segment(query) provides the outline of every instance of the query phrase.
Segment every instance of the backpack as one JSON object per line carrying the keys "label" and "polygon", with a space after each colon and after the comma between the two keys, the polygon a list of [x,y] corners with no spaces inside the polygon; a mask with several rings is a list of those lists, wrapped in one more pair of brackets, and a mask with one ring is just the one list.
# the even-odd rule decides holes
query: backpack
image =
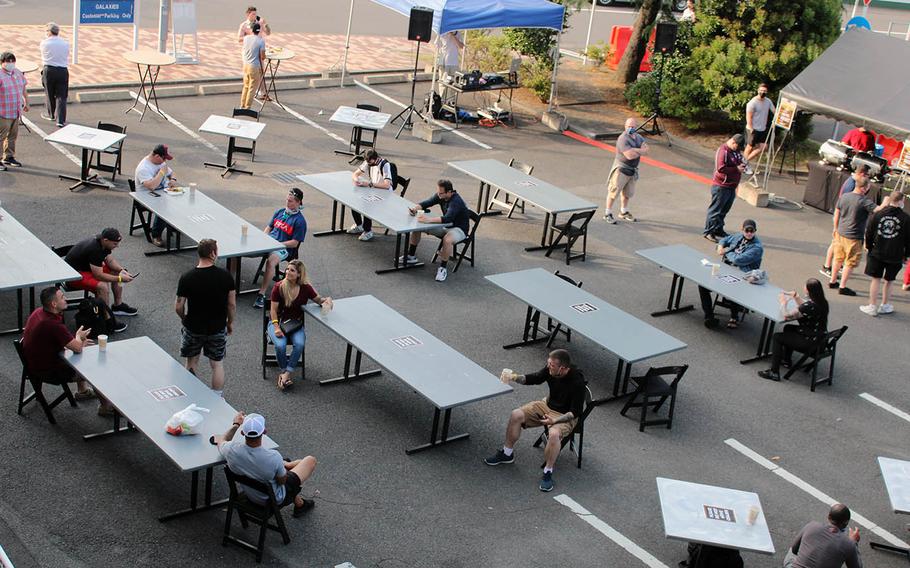
{"label": "backpack", "polygon": [[434,92],[425,96],[424,103],[424,107],[435,119],[439,119],[442,109],[442,101],[440,95]]}
{"label": "backpack", "polygon": [[397,167],[395,164],[383,158],[376,166],[381,170],[386,163],[389,165],[390,172],[392,183],[391,189],[395,191],[399,185],[399,179]]}
{"label": "backpack", "polygon": [[85,298],[80,304],[77,312],[75,318],[76,325],[91,330],[88,337],[92,339],[97,339],[98,335],[109,335],[113,334],[116,324],[116,319],[109,306],[104,302],[97,298]]}

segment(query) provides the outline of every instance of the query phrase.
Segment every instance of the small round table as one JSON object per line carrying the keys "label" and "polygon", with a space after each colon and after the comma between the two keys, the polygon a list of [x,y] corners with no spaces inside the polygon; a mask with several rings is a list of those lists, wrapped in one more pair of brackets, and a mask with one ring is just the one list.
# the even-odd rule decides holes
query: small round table
{"label": "small round table", "polygon": [[[123,58],[132,63],[136,64],[140,79],[140,85],[139,92],[132,106],[126,112],[134,111],[140,113],[140,122],[154,99],[154,105],[153,110],[166,119],[164,113],[160,110],[155,89],[157,78],[161,66],[167,66],[175,64],[176,60],[174,56],[149,49],[142,49],[122,53]],[[137,108],[141,101],[145,101],[141,109]]]}
{"label": "small round table", "polygon": [[268,79],[264,71],[261,81],[264,98],[261,102],[260,111],[264,106],[268,99],[270,92],[274,97],[274,102],[283,108],[279,100],[275,83],[276,78],[281,61],[293,59],[296,55],[294,51],[279,47],[266,48],[266,55]]}

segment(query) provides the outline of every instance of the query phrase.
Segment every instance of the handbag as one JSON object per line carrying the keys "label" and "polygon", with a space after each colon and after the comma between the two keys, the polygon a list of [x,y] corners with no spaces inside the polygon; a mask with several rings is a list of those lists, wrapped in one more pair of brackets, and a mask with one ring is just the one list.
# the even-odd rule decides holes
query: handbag
{"label": "handbag", "polygon": [[301,319],[290,318],[280,322],[279,327],[285,336],[289,336],[294,334],[304,326],[304,321]]}

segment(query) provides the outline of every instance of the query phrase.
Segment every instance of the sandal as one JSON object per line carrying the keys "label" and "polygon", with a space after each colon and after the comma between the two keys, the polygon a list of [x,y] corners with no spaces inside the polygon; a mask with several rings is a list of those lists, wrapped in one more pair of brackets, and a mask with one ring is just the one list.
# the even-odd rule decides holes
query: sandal
{"label": "sandal", "polygon": [[281,392],[294,385],[293,381],[288,373],[282,373],[278,375],[277,382],[277,387]]}
{"label": "sandal", "polygon": [[734,319],[730,319],[725,326],[729,329],[734,329],[738,328],[738,321]]}

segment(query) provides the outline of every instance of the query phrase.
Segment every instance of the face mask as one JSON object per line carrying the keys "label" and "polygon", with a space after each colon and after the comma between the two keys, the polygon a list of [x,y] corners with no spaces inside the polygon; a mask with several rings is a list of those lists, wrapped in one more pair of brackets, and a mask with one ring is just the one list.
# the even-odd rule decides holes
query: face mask
{"label": "face mask", "polygon": [[631,134],[635,134],[636,130],[636,128],[634,127],[630,127],[629,129],[628,127],[628,132],[631,136]]}
{"label": "face mask", "polygon": [[15,70],[16,66],[14,62],[3,63],[3,67],[6,71],[11,72]]}
{"label": "face mask", "polygon": [[763,99],[764,98],[767,96],[767,93],[759,93],[758,96]]}

